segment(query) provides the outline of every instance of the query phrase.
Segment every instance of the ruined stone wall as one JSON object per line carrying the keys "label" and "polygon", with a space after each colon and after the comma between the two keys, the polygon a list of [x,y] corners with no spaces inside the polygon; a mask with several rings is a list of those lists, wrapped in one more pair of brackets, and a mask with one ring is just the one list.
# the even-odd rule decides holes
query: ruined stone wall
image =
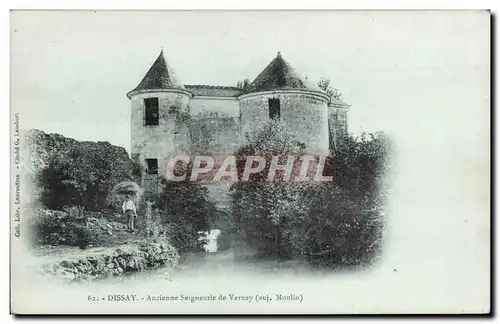
{"label": "ruined stone wall", "polygon": [[327,154],[329,145],[329,135],[327,99],[311,92],[291,91],[285,90],[246,96],[240,99],[242,142],[245,142],[245,134],[256,130],[265,122],[269,120],[269,114],[268,99],[272,98],[276,99],[280,99],[281,119],[286,122],[294,133],[298,141],[303,142],[307,147],[309,153],[318,154]]}

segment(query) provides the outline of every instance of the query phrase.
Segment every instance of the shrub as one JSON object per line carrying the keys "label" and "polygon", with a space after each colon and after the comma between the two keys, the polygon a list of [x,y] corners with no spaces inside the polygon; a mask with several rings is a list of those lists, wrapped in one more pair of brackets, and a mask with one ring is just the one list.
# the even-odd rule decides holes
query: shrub
{"label": "shrub", "polygon": [[330,267],[362,265],[371,262],[380,250],[383,226],[380,209],[372,202],[349,195],[347,191],[331,183],[308,186],[295,186],[290,183],[240,183],[234,198],[234,213],[235,221],[238,225],[238,234],[253,248],[258,251],[260,256],[301,259],[314,265]]}
{"label": "shrub", "polygon": [[209,231],[210,227],[210,223],[216,213],[216,209],[215,204],[208,199],[208,190],[197,183],[186,180],[181,182],[162,181],[163,190],[160,196],[160,205],[163,212],[163,220],[167,227],[167,231],[171,244],[177,248],[179,252],[196,251],[203,251],[206,241],[200,239],[202,233]]}
{"label": "shrub", "polygon": [[[238,235],[262,256],[269,256],[300,259],[314,265],[327,267],[354,266],[370,263],[376,257],[380,247],[383,227],[381,212],[380,190],[387,161],[388,145],[382,137],[368,139],[364,136],[360,141],[352,140],[345,144],[346,149],[330,159],[329,174],[335,173],[334,182],[325,183],[311,182],[267,182],[263,176],[254,177],[251,182],[242,182],[234,184],[231,189],[233,198],[233,214]],[[274,155],[281,154],[286,155],[297,151],[300,147],[287,130],[281,127],[276,128],[266,125],[253,137],[259,142],[251,142],[237,152],[241,155],[267,155],[266,147]],[[276,141],[277,143],[266,143],[267,140]]]}
{"label": "shrub", "polygon": [[324,184],[305,192],[304,199],[309,201],[307,214],[296,219],[294,225],[288,233],[290,237],[289,241],[292,245],[296,256],[314,265],[329,267],[354,266],[367,264],[374,260],[380,251],[384,226],[380,210],[367,200],[349,195],[347,191],[333,184]]}
{"label": "shrub", "polygon": [[231,189],[233,201],[233,214],[237,232],[246,242],[251,247],[258,251],[260,255],[267,256],[289,257],[293,254],[287,241],[285,230],[299,214],[303,213],[305,209],[300,198],[304,183],[274,181],[270,182],[266,180],[269,167],[269,157],[274,156],[299,155],[303,153],[304,145],[296,140],[285,124],[278,120],[272,120],[262,126],[260,130],[252,134],[247,138],[248,144],[238,150],[236,154],[243,160],[248,156],[258,155],[266,157],[266,166],[263,171],[245,182],[239,182],[232,185]]}
{"label": "shrub", "polygon": [[339,186],[348,190],[350,194],[358,196],[370,195],[375,198],[384,199],[387,186],[385,179],[391,168],[392,141],[383,133],[380,132],[375,134],[369,134],[363,133],[360,137],[347,136],[340,142],[337,149],[329,160],[330,164],[326,168],[326,172],[334,176],[334,180]]}
{"label": "shrub", "polygon": [[293,224],[294,220],[298,218],[307,211],[306,205],[304,201],[301,197],[304,189],[303,185],[294,183],[281,183],[262,181],[256,182],[243,182],[233,185],[233,214],[238,234],[253,248],[257,250],[261,256],[268,256],[289,257],[293,255],[286,233],[287,229]]}
{"label": "shrub", "polygon": [[102,239],[101,233],[98,230],[89,228],[88,223],[82,224],[75,224],[73,231],[74,231],[74,240],[71,245],[79,246],[80,248],[85,249],[90,245],[99,244]]}
{"label": "shrub", "polygon": [[93,217],[83,211],[83,208],[74,206],[65,208],[65,211],[59,211],[43,209],[38,210],[30,219],[30,224],[31,240],[34,245],[61,245],[78,246],[82,248],[86,248],[91,244],[95,245],[101,243],[110,230],[106,224],[100,224],[98,219]]}
{"label": "shrub", "polygon": [[165,237],[166,233],[167,233],[167,229],[162,219],[162,213],[159,209],[155,208],[153,210],[153,206],[151,202],[148,201],[144,204],[145,208],[139,211],[143,216],[145,224],[145,233],[148,238],[160,238]]}
{"label": "shrub", "polygon": [[67,215],[68,218],[74,221],[85,220],[88,216],[85,212],[82,206],[68,206],[64,208],[63,209],[63,210]]}
{"label": "shrub", "polygon": [[[42,188],[40,199],[46,208],[59,210],[66,206],[81,206],[88,210],[102,210],[109,206],[107,199],[112,187],[119,182],[132,179],[133,164],[124,148],[111,145],[107,142],[80,142],[73,140],[69,141],[65,138],[56,134],[51,135],[35,133],[37,136],[32,135],[30,143],[32,151],[41,152],[37,155],[41,161],[38,163],[37,182]],[[63,143],[64,150],[55,150],[54,148],[58,142]]]}
{"label": "shrub", "polygon": [[32,240],[34,244],[46,244],[53,245],[64,244],[71,245],[74,240],[74,220],[69,218],[67,213],[60,211],[56,211],[44,209],[40,209],[30,219],[30,224],[32,236]]}

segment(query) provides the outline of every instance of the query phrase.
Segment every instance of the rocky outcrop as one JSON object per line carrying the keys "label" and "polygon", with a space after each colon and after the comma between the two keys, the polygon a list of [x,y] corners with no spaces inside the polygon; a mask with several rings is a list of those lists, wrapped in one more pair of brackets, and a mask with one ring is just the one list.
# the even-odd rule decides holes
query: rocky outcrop
{"label": "rocky outcrop", "polygon": [[83,282],[121,276],[137,272],[162,266],[174,266],[178,264],[179,257],[177,250],[172,246],[164,241],[160,243],[144,243],[140,245],[127,247],[126,250],[118,248],[102,254],[83,257],[76,260],[64,260],[55,264],[51,264],[43,266],[43,274],[48,275],[55,276],[62,279],[66,282]]}

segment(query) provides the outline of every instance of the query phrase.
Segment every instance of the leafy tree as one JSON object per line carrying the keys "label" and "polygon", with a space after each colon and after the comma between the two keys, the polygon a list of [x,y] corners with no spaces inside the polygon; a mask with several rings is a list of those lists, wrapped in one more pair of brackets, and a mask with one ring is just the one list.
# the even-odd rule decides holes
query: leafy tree
{"label": "leafy tree", "polygon": [[392,168],[391,163],[392,143],[388,137],[382,132],[372,134],[363,133],[359,137],[349,136],[340,141],[338,146],[327,166],[327,173],[334,175],[335,181],[338,185],[348,190],[353,194],[358,196],[367,194],[372,196],[381,198],[385,197],[385,193],[387,186],[385,179]]}
{"label": "leafy tree", "polygon": [[159,200],[163,216],[163,221],[167,228],[171,243],[181,252],[194,251],[203,251],[206,240],[200,240],[201,234],[210,230],[210,225],[217,214],[217,210],[214,203],[209,199],[208,190],[197,182],[193,182],[189,180],[192,169],[192,163],[188,163],[190,164],[177,166],[174,170],[174,174],[179,175],[186,173],[186,180],[182,181],[168,181],[165,179],[161,179],[162,189]]}
{"label": "leafy tree", "polygon": [[338,89],[332,87],[330,79],[323,77],[318,82],[318,87],[327,93],[331,98],[331,99],[336,101],[343,102],[342,95],[339,91]]}
{"label": "leafy tree", "polygon": [[236,151],[236,155],[255,155],[255,154],[268,156],[279,155],[284,155],[288,154],[293,155],[299,155],[303,154],[305,148],[304,144],[296,140],[294,135],[290,130],[286,123],[278,119],[272,119],[262,125],[260,129],[255,132],[248,132],[246,135],[247,144]]}
{"label": "leafy tree", "polygon": [[241,89],[245,89],[250,85],[250,81],[249,79],[245,79],[242,81],[238,81],[237,83],[237,87]]}
{"label": "leafy tree", "polygon": [[375,261],[380,251],[384,226],[383,215],[379,206],[368,200],[354,196],[345,190],[333,184],[326,184],[313,188],[305,193],[308,203],[308,211],[306,216],[295,220],[297,224],[294,227],[290,241],[297,256],[313,265],[331,268],[367,265]]}
{"label": "leafy tree", "polygon": [[[267,256],[290,257],[292,253],[286,239],[286,230],[293,222],[293,218],[303,211],[300,207],[301,188],[307,183],[299,182],[282,182],[280,176],[275,177],[275,181],[267,181],[267,177],[271,158],[277,156],[285,157],[289,155],[299,157],[304,151],[305,146],[296,140],[293,134],[281,120],[272,120],[262,126],[260,130],[247,136],[248,144],[240,148],[236,153],[239,158],[238,172],[240,176],[247,156],[261,156],[265,158],[266,165],[263,171],[250,178],[250,181],[244,181],[233,184],[231,188],[233,199],[233,214],[236,232],[252,247],[256,249],[261,255]],[[293,173],[296,174],[300,167],[294,165]]]}
{"label": "leafy tree", "polygon": [[67,152],[55,153],[38,175],[38,181],[43,188],[41,196],[42,203],[48,208],[61,210],[64,206],[81,206],[88,210],[99,210],[107,207],[106,200],[113,186],[119,182],[132,179],[133,164],[124,149],[114,146],[107,142],[78,142],[69,148]]}
{"label": "leafy tree", "polygon": [[[333,268],[343,266],[357,266],[366,264],[376,259],[381,245],[383,228],[381,190],[385,172],[389,166],[390,145],[386,137],[382,134],[364,135],[359,138],[350,137],[328,161],[327,170],[329,175],[334,175],[334,181],[325,183],[311,182],[270,182],[266,180],[266,168],[263,175],[251,178],[251,181],[235,183],[232,188],[235,230],[241,238],[263,256],[274,256],[300,259],[315,265]],[[301,154],[304,145],[296,142],[292,134],[278,121],[273,121],[251,136],[248,143],[237,152],[240,156]]]}

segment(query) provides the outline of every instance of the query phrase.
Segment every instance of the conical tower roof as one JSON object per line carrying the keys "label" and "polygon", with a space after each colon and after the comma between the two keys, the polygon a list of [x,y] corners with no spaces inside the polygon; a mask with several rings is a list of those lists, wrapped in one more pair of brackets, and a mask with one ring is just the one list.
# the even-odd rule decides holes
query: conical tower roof
{"label": "conical tower roof", "polygon": [[300,75],[282,56],[279,51],[277,55],[269,64],[255,79],[248,87],[245,92],[247,93],[254,92],[267,91],[275,89],[307,89],[317,91],[323,91],[307,80],[303,79]]}
{"label": "conical tower roof", "polygon": [[161,50],[160,54],[143,78],[136,88],[131,91],[126,95],[130,97],[133,91],[134,92],[145,90],[177,89],[184,89],[184,85],[180,81],[173,70],[168,64],[165,59],[163,54],[163,50]]}

